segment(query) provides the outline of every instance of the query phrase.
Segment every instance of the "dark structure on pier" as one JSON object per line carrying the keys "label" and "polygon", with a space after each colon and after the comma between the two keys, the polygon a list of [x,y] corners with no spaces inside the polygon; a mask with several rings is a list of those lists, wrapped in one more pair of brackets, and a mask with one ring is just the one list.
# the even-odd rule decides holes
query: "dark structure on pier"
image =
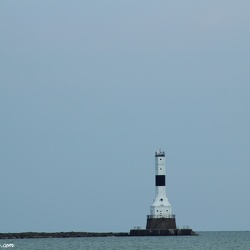
{"label": "dark structure on pier", "polygon": [[147,219],[146,229],[153,230],[161,230],[172,229],[176,229],[176,225],[175,216],[173,215],[172,214],[171,218],[159,217],[149,215],[148,214]]}

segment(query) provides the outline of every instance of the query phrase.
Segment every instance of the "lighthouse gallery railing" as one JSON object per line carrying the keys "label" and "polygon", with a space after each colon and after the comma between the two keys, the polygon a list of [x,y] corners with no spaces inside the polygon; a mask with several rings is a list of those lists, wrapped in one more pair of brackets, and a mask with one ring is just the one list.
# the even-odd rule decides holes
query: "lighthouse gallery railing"
{"label": "lighthouse gallery railing", "polygon": [[170,214],[168,215],[147,215],[147,219],[160,218],[175,218],[175,215],[174,214]]}

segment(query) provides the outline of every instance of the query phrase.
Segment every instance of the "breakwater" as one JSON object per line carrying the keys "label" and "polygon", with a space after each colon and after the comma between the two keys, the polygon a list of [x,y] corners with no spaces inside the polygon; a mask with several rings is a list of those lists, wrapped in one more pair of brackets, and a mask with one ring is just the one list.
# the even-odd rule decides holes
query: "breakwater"
{"label": "breakwater", "polygon": [[9,233],[0,233],[0,239],[14,239],[37,238],[66,238],[87,237],[125,237],[132,236],[130,237],[141,236],[190,236],[199,235],[190,229],[178,229],[158,230],[154,230],[136,229],[132,229],[129,233],[127,232],[72,232],[31,232]]}
{"label": "breakwater", "polygon": [[121,237],[130,236],[129,233],[123,232],[117,232],[119,233],[113,232],[65,232],[50,232],[52,233],[46,232],[23,232],[19,233],[0,233],[0,239],[15,239],[34,238],[66,238],[85,237]]}

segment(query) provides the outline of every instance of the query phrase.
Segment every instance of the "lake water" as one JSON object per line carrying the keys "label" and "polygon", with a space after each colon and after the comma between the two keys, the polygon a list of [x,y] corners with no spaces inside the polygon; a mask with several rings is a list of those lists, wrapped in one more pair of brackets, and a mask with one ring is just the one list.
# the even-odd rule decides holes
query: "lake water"
{"label": "lake water", "polygon": [[[202,250],[215,249],[224,250],[232,250],[236,249],[243,250],[250,250],[250,231],[235,232],[198,232],[200,236],[191,236],[147,237],[107,237],[85,238],[58,238],[36,239],[16,239],[10,240],[0,239],[0,249],[28,250],[83,250],[87,249],[94,250],[106,250],[104,249],[115,250],[119,249],[137,250],[141,249],[146,250],[174,249],[183,250],[197,249]],[[14,244],[14,247],[4,247],[4,244]]]}

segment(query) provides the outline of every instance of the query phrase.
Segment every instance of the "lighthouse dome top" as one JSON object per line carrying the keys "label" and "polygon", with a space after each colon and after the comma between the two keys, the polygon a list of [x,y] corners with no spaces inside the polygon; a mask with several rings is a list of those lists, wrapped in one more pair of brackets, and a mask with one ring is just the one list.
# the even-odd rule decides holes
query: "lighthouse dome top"
{"label": "lighthouse dome top", "polygon": [[163,156],[164,157],[165,156],[165,152],[163,150],[162,152],[160,148],[159,150],[155,152],[155,157],[159,157]]}

